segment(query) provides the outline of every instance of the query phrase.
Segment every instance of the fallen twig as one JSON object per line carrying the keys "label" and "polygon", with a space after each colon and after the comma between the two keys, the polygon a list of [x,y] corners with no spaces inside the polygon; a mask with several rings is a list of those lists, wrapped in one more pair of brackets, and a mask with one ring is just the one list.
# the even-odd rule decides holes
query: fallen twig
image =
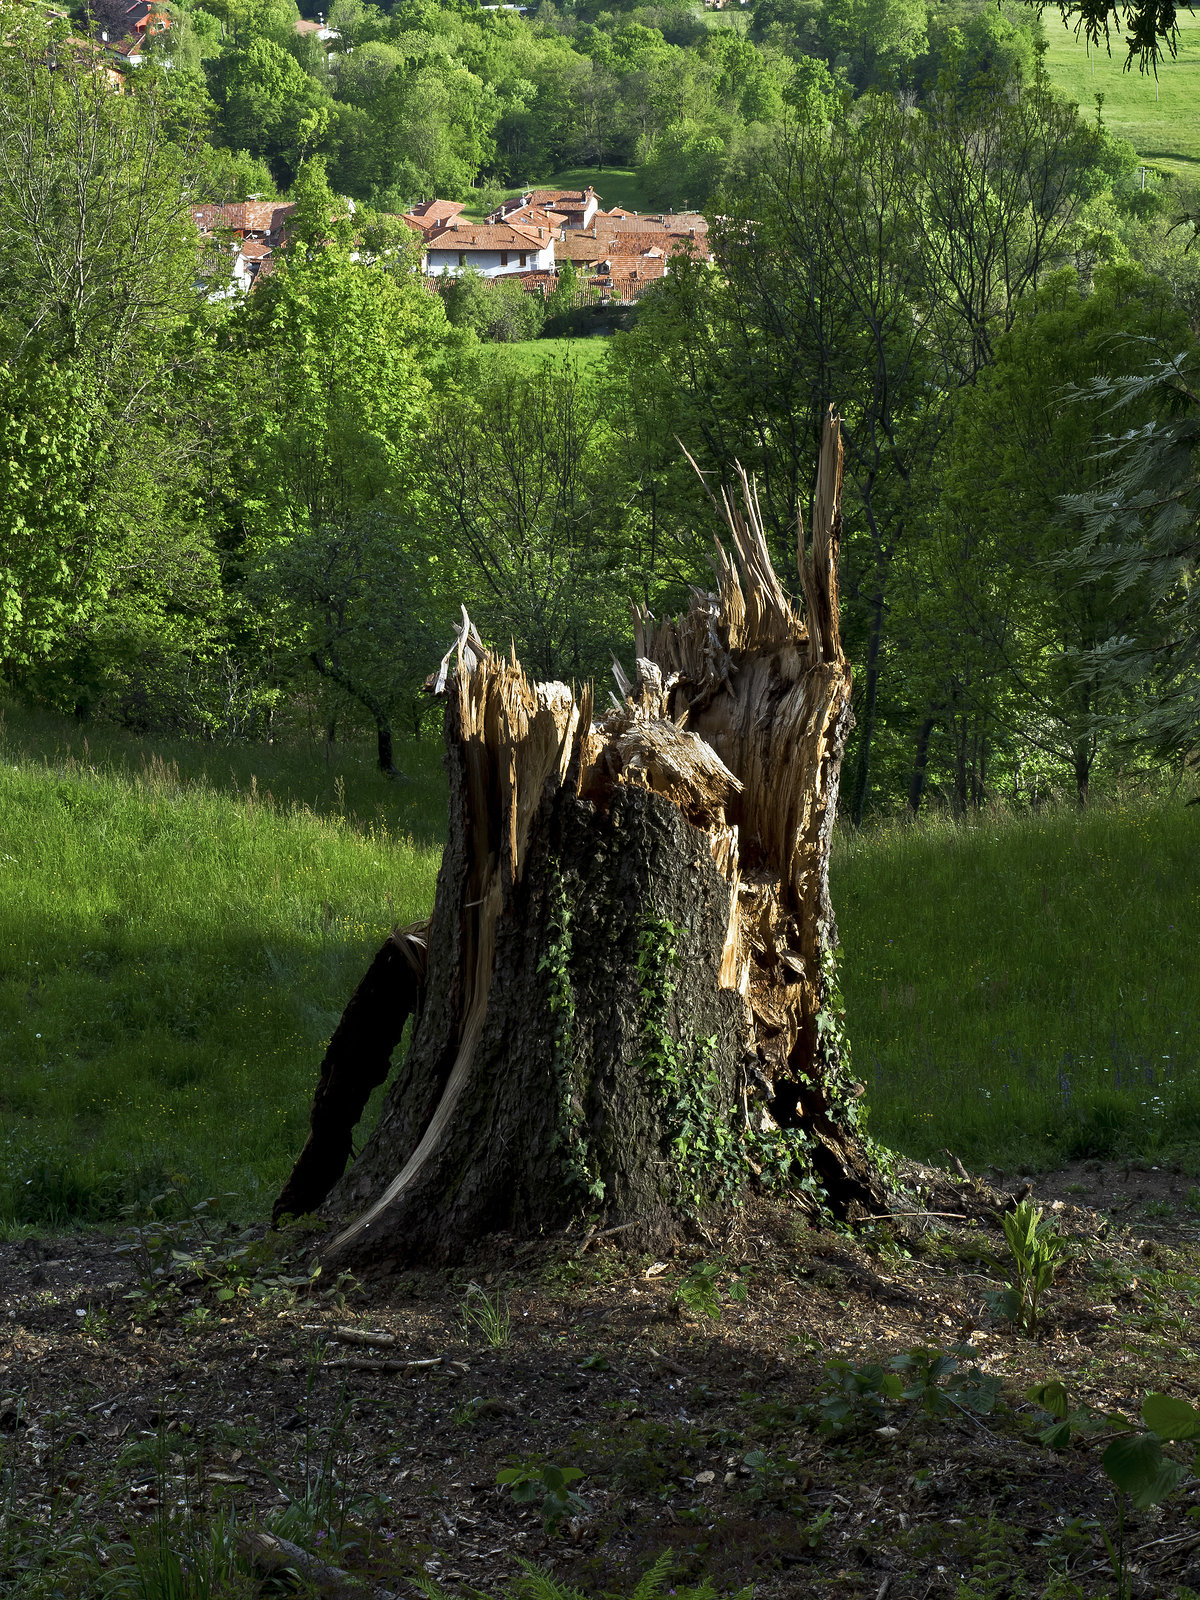
{"label": "fallen twig", "polygon": [[238,1544],[243,1556],[256,1571],[268,1577],[292,1571],[323,1600],[363,1600],[367,1596],[380,1600],[398,1600],[393,1592],[375,1589],[354,1580],[350,1574],[321,1560],[290,1541],[262,1531],[248,1530],[239,1536]]}
{"label": "fallen twig", "polygon": [[576,1254],[580,1256],[596,1241],[636,1227],[642,1224],[646,1220],[641,1218],[605,1229],[589,1233],[585,1238]]}
{"label": "fallen twig", "polygon": [[328,1360],[322,1364],[323,1370],[336,1369],[345,1369],[391,1373],[433,1368],[442,1365],[442,1357],[406,1361],[352,1357]]}
{"label": "fallen twig", "polygon": [[303,1325],[303,1331],[322,1333],[328,1337],[344,1343],[370,1347],[386,1348],[393,1347],[397,1342],[396,1335],[385,1332],[374,1332],[341,1326],[330,1329],[322,1325]]}
{"label": "fallen twig", "polygon": [[692,1377],[693,1374],[670,1359],[664,1356],[653,1347],[648,1345],[648,1353],[653,1358],[667,1371],[681,1377]]}

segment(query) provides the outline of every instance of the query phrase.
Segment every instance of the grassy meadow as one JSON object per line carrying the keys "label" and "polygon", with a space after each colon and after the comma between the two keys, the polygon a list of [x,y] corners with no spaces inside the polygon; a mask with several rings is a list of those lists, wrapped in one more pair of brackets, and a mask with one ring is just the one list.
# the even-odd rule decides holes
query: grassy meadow
{"label": "grassy meadow", "polygon": [[1089,49],[1082,35],[1076,38],[1073,27],[1064,24],[1055,11],[1047,11],[1043,19],[1049,48],[1046,60],[1051,80],[1089,113],[1097,93],[1104,94],[1102,116],[1110,132],[1128,139],[1147,162],[1178,177],[1200,178],[1200,16],[1182,7],[1178,13],[1179,42],[1177,58],[1163,61],[1157,75],[1125,69],[1126,51],[1124,36],[1113,34],[1110,54]]}
{"label": "grassy meadow", "polygon": [[537,182],[534,187],[561,189],[585,189],[591,185],[596,191],[604,208],[618,207],[638,211],[651,211],[655,209],[644,192],[641,178],[636,170],[616,167],[582,167],[561,171]]}
{"label": "grassy meadow", "polygon": [[843,988],[857,1074],[866,1082],[872,1130],[883,1142],[925,1158],[949,1146],[964,1162],[1035,1170],[1073,1156],[1183,1158],[1200,1173],[1200,984],[1194,956],[1200,945],[1200,809],[1175,802],[980,820],[963,826],[946,819],[837,838],[832,888],[842,944]]}
{"label": "grassy meadow", "polygon": [[[408,781],[390,784],[372,769],[368,745],[215,746],[157,743],[8,708],[0,735],[0,1226],[108,1222],[171,1185],[185,1201],[227,1193],[231,1211],[249,1218],[264,1212],[305,1137],[309,1101],[323,1047],[350,992],[390,925],[424,915],[432,901],[444,807],[438,741],[401,744],[397,759]],[[838,837],[833,871],[848,1027],[878,1138],[913,1155],[932,1156],[947,1146],[968,1163],[1041,1168],[1078,1154],[1200,1161],[1200,991],[1192,957],[1200,942],[1200,810],[1175,803],[955,824],[944,819]]]}
{"label": "grassy meadow", "polygon": [[431,793],[438,827],[443,819],[435,744],[400,750],[399,765],[424,769],[410,784],[390,785],[355,758],[292,760],[272,749],[151,746],[8,711],[0,739],[0,1219],[42,1225],[104,1220],[172,1185],[190,1199],[224,1192],[242,1216],[263,1211],[306,1136],[308,1104],[323,1046],[352,988],[391,924],[421,916],[431,902],[439,850],[429,843]]}
{"label": "grassy meadow", "polygon": [[539,368],[547,359],[562,360],[569,359],[575,362],[582,376],[596,376],[610,347],[610,338],[603,336],[541,338],[494,346],[497,357],[523,368]]}

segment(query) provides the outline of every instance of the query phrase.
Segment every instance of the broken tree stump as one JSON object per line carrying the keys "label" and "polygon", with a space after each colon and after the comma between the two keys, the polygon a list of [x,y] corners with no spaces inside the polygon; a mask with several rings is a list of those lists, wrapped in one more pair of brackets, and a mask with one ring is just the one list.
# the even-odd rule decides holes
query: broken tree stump
{"label": "broken tree stump", "polygon": [[[887,1188],[863,1131],[838,1018],[828,867],[842,753],[850,723],[850,671],[840,646],[837,578],[841,473],[840,429],[831,415],[823,440],[809,549],[799,537],[803,619],[773,572],[752,486],[743,474],[740,503],[721,498],[731,552],[716,544],[716,593],[696,594],[685,616],[660,623],[635,609],[635,676],[616,669],[621,698],[594,719],[591,689],[530,681],[517,660],[487,651],[467,620],[442,669],[450,822],[431,921],[419,1015],[376,1128],[348,1172],[329,1175],[347,1153],[346,1112],[323,1075],[310,1146],[331,1116],[333,1162],[309,1162],[331,1230],[324,1259],[356,1270],[456,1260],[476,1240],[497,1230],[532,1235],[587,1210],[611,1227],[636,1222],[649,1239],[671,1233],[684,1216],[736,1201],[748,1183],[779,1191],[814,1215],[864,1216],[888,1210]],[[395,1018],[362,1054],[375,1081],[384,1037],[400,1037]],[[347,1062],[349,1110],[366,1102]],[[300,1191],[295,1173],[276,1210],[291,1208]],[[386,983],[371,992],[387,1008]]]}

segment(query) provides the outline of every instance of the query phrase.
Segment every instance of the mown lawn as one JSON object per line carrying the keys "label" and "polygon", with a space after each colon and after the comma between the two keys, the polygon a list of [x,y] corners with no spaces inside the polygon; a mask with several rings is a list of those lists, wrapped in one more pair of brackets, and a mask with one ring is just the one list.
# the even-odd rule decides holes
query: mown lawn
{"label": "mown lawn", "polygon": [[1043,18],[1049,45],[1047,64],[1052,81],[1077,101],[1085,115],[1094,115],[1096,93],[1104,94],[1102,117],[1109,131],[1129,140],[1145,160],[1180,177],[1200,178],[1200,16],[1183,8],[1178,11],[1179,41],[1178,57],[1162,62],[1157,75],[1125,69],[1126,51],[1124,36],[1112,35],[1111,54],[1089,50],[1085,40],[1062,22],[1056,12],[1048,10]]}

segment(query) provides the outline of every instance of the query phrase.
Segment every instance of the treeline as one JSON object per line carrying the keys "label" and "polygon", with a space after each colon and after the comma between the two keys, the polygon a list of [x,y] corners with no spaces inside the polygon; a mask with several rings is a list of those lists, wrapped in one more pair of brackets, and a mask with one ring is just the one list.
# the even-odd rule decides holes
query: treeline
{"label": "treeline", "polygon": [[[213,138],[243,158],[230,178],[245,191],[290,186],[306,155],[324,155],[335,191],[392,212],[429,195],[489,201],[511,187],[575,166],[637,166],[652,207],[701,208],[759,159],[793,107],[818,84],[858,94],[877,87],[918,94],[947,73],[966,84],[982,73],[1029,72],[1042,28],[1030,6],[961,0],[760,0],[747,31],[739,11],[706,13],[692,0],[647,5],[542,3],[531,19],[464,1],[398,0],[388,8],[357,0],[334,0],[326,20],[333,39],[298,31],[295,0],[166,0],[170,29],[149,35],[147,47],[210,104]],[[122,0],[88,0],[93,27],[103,23],[115,39],[126,25]]]}
{"label": "treeline", "polygon": [[[662,613],[707,576],[705,489],[680,450],[685,444],[714,488],[731,483],[738,461],[754,472],[781,570],[795,574],[798,517],[807,516],[821,420],[832,403],[844,418],[847,493],[841,576],[858,719],[845,786],[852,816],[939,797],[956,806],[1090,790],[1098,774],[1178,756],[1196,740],[1194,329],[1200,320],[1200,264],[1185,194],[1144,179],[1133,151],[1052,93],[1039,67],[1037,27],[1022,13],[760,0],[748,32],[708,28],[692,9],[510,14],[402,3],[389,12],[338,0],[339,67],[281,9],[177,12],[144,66],[117,84],[80,30],[5,11],[0,76],[0,671],[10,691],[70,712],[216,738],[261,738],[302,714],[374,728],[382,767],[392,765],[392,733],[429,713],[421,687],[466,606],[486,638],[509,640],[539,676],[604,674],[611,644],[627,636],[630,594]],[[476,336],[487,319],[430,290],[405,230],[385,213],[405,199],[582,156],[588,123],[584,80],[606,92],[603,152],[663,167],[685,183],[687,138],[717,139],[703,161],[714,263],[677,261],[601,364],[529,360]],[[296,202],[288,244],[249,297],[224,293],[229,253],[202,254],[190,211],[196,199],[261,191],[274,181]],[[564,61],[582,62],[559,119],[495,109],[500,90],[535,105]],[[443,125],[431,109],[385,126],[349,117],[397,116],[434,82],[470,90]],[[509,157],[518,124],[561,142]],[[431,176],[452,145],[459,178]],[[639,78],[631,62],[644,47],[659,65]],[[655,112],[634,116],[636,82]]]}

